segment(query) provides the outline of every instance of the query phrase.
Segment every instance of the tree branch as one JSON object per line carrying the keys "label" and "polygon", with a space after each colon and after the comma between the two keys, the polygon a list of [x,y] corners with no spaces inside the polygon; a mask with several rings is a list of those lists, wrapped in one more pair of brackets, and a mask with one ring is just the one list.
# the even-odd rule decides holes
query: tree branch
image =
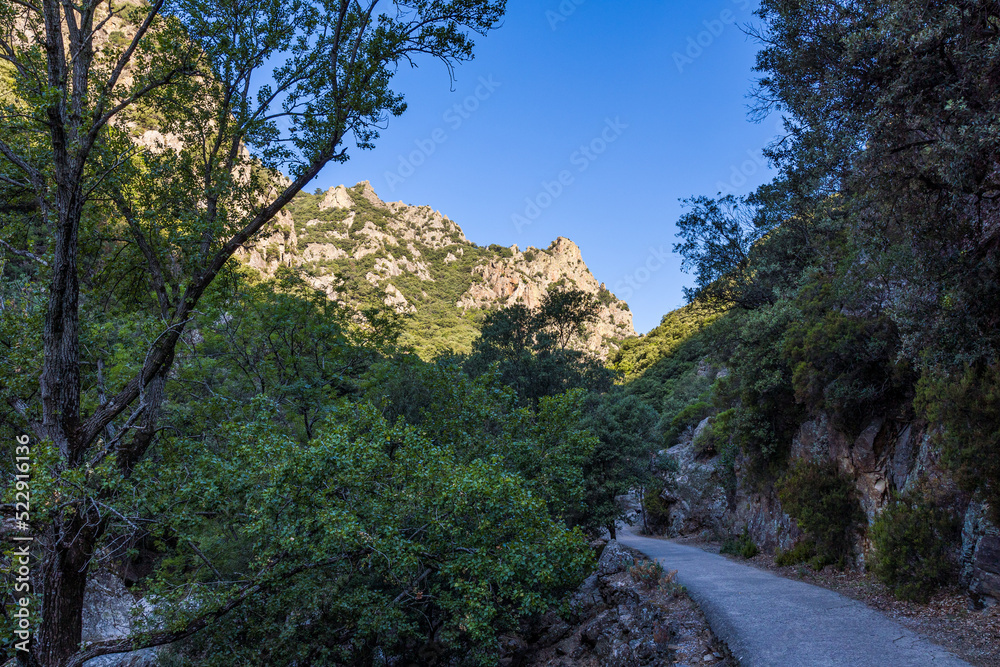
{"label": "tree branch", "polygon": [[15,248],[6,241],[0,238],[0,246],[14,254],[34,261],[44,266],[48,267],[49,265],[46,261],[31,252]]}

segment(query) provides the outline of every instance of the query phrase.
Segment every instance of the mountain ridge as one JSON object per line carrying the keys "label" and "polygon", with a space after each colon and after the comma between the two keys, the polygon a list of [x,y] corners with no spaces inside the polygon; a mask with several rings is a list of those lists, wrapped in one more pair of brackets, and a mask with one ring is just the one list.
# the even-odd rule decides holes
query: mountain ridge
{"label": "mountain ridge", "polygon": [[595,296],[601,304],[597,321],[571,343],[574,347],[607,359],[623,339],[636,335],[628,305],[613,295],[604,284],[597,281],[583,260],[579,246],[561,235],[545,249],[478,245],[468,240],[459,225],[433,207],[382,201],[367,180],[349,188],[341,185],[311,194],[300,193],[243,255],[245,262],[265,275],[273,275],[281,265],[301,270],[307,282],[337,302],[357,307],[380,303],[408,316],[403,339],[425,357],[450,351],[469,352],[485,313],[496,308],[520,304],[533,309],[551,289],[576,288]]}

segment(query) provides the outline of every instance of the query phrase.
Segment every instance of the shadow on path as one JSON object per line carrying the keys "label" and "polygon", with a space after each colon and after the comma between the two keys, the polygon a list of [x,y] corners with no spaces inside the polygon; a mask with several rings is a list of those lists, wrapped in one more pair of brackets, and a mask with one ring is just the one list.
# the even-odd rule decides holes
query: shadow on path
{"label": "shadow on path", "polygon": [[689,546],[679,545],[666,540],[642,537],[624,529],[619,531],[618,540],[660,561],[666,570],[678,570],[678,580],[701,607],[716,635],[727,643],[734,657],[745,667],[912,667],[923,666],[970,667],[967,663],[861,603],[820,587],[783,578]]}

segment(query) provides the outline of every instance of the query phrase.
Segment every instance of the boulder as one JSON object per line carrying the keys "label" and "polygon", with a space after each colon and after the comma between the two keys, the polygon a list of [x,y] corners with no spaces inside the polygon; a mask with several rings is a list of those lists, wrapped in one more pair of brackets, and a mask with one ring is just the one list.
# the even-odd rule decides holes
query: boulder
{"label": "boulder", "polygon": [[[82,638],[84,642],[120,638],[128,636],[138,625],[138,620],[151,612],[151,605],[142,600],[137,600],[125,587],[123,582],[113,574],[103,570],[94,574],[88,582],[84,597]],[[102,656],[87,661],[83,667],[155,667],[157,663],[156,649],[145,649],[127,653]]]}

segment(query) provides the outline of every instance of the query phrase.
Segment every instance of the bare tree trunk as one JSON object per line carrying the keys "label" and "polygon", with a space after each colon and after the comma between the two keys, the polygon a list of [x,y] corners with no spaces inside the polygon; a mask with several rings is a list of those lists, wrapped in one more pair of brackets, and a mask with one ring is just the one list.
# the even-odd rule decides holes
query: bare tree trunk
{"label": "bare tree trunk", "polygon": [[84,595],[87,581],[88,568],[95,543],[101,531],[101,522],[96,513],[81,510],[85,515],[56,521],[46,537],[46,553],[41,565],[42,607],[41,625],[35,644],[34,657],[40,667],[61,667],[78,651],[82,637],[82,619]]}

